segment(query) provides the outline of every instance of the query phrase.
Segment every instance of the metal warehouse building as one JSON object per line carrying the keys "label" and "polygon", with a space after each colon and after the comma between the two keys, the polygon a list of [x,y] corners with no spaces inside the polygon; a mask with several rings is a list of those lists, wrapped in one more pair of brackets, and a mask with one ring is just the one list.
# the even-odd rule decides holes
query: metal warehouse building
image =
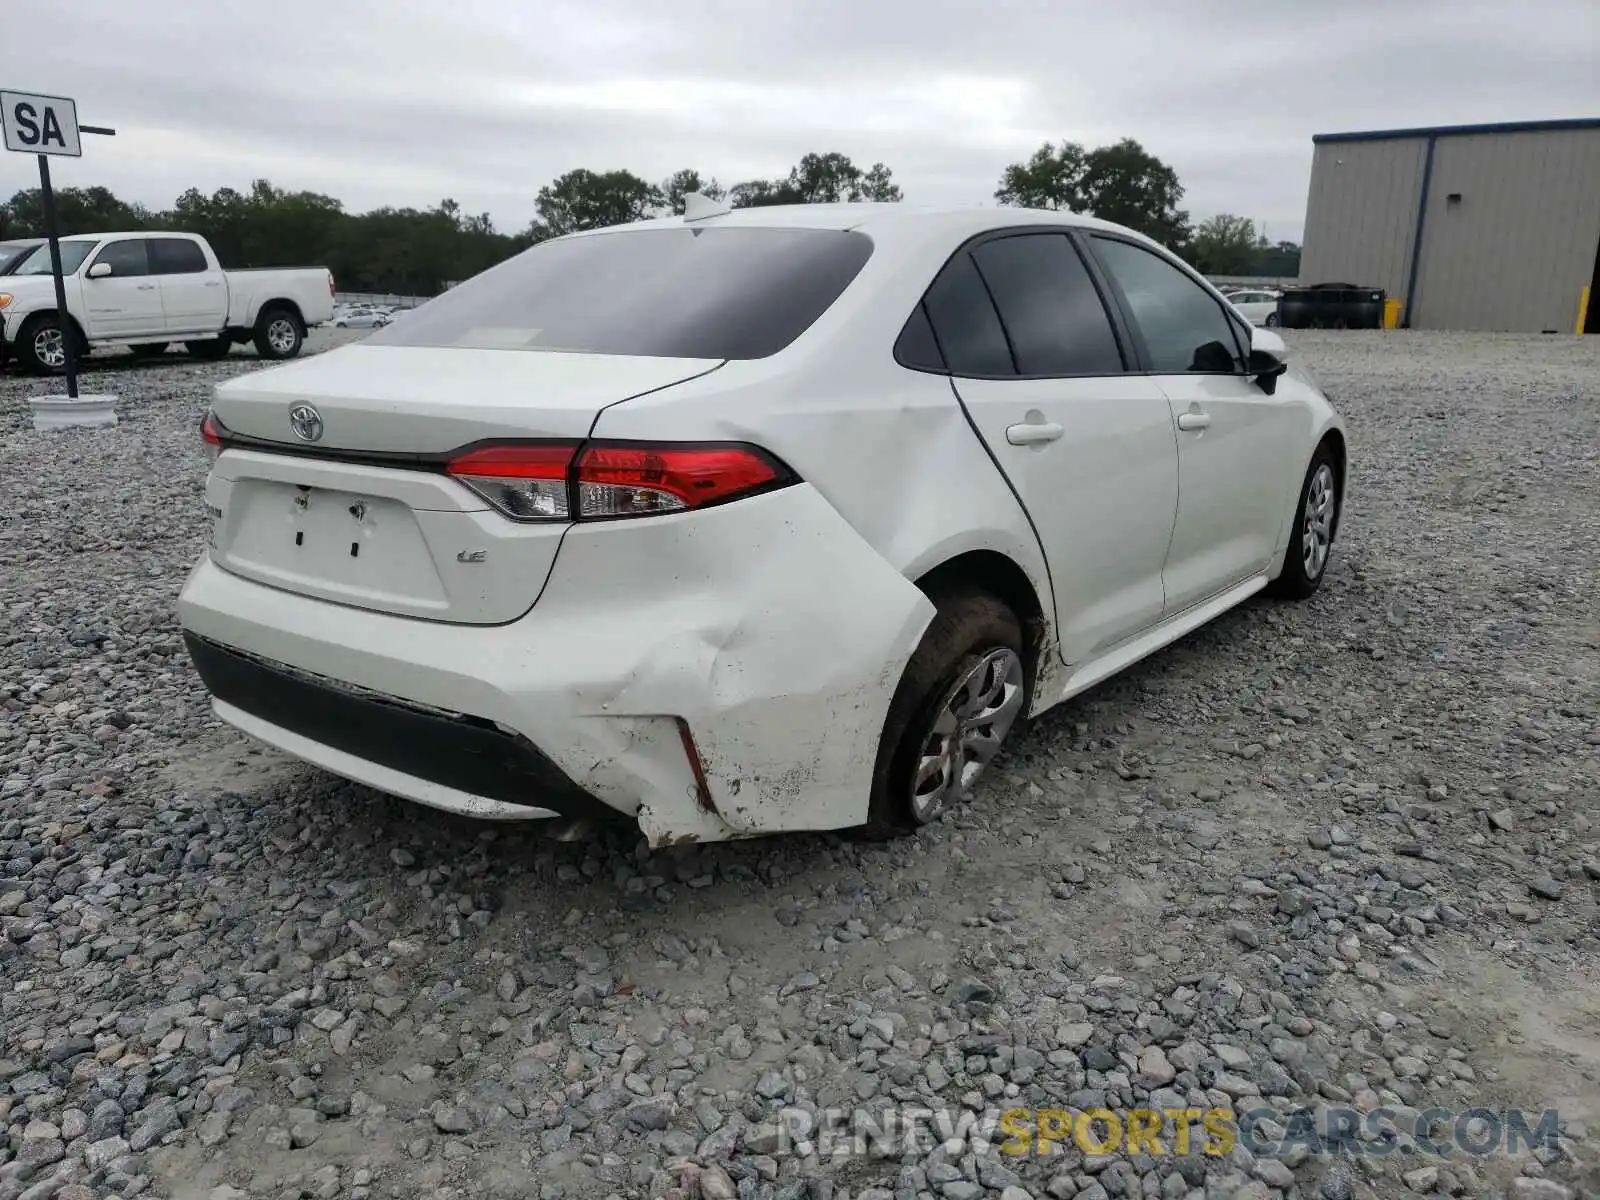
{"label": "metal warehouse building", "polygon": [[1401,303],[1401,326],[1425,329],[1568,333],[1600,330],[1600,118],[1326,134],[1316,136],[1300,273],[1301,283],[1340,282],[1384,289]]}

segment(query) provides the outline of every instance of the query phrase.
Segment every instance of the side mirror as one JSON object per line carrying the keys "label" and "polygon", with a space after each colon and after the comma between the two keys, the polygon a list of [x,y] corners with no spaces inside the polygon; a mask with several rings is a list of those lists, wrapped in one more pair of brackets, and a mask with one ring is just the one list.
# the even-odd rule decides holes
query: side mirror
{"label": "side mirror", "polygon": [[1246,372],[1253,376],[1258,386],[1269,396],[1275,393],[1278,377],[1287,372],[1288,348],[1283,339],[1275,331],[1255,326],[1252,331],[1250,352]]}
{"label": "side mirror", "polygon": [[89,279],[97,279],[109,277],[113,275],[113,268],[110,263],[102,262],[98,262],[91,267],[87,274]]}

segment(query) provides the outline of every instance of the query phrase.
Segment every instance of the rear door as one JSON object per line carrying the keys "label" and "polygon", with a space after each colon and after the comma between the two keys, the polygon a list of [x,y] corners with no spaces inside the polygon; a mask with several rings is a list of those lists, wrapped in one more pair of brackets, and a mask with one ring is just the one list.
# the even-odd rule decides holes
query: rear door
{"label": "rear door", "polygon": [[[81,279],[89,338],[118,339],[142,335],[159,335],[165,332],[165,322],[159,282],[150,272],[146,238],[136,237],[108,241],[102,244],[86,265]],[[90,279],[89,272],[99,264],[110,265],[111,276]]]}
{"label": "rear door", "polygon": [[219,331],[227,321],[228,295],[223,272],[210,264],[202,247],[195,240],[175,237],[151,237],[147,243],[151,272],[159,282],[167,331],[174,334]]}
{"label": "rear door", "polygon": [[1159,621],[1165,603],[1160,579],[1177,505],[1177,460],[1168,401],[1155,381],[1130,371],[1115,325],[1078,250],[1063,230],[1000,233],[962,249],[949,261],[924,298],[923,310],[962,405],[1030,517],[1045,553],[1054,590],[1060,651],[1068,663],[1082,662]]}
{"label": "rear door", "polygon": [[1163,577],[1168,612],[1181,611],[1265,570],[1271,564],[1286,511],[1290,475],[1297,483],[1305,463],[1296,460],[1295,409],[1289,401],[1265,393],[1245,371],[1249,334],[1213,293],[1176,261],[1131,239],[1096,233],[1086,239],[1126,312],[1143,361],[1172,405],[1178,451],[1179,506]]}

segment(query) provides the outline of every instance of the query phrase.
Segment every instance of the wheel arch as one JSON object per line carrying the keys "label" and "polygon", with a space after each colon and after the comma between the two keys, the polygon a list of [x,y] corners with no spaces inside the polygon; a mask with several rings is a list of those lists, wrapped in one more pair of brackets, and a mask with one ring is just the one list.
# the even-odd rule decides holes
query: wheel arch
{"label": "wheel arch", "polygon": [[1328,447],[1333,460],[1338,490],[1338,501],[1330,534],[1330,541],[1336,543],[1344,511],[1347,487],[1347,477],[1348,465],[1346,440],[1343,431],[1336,426],[1332,426],[1324,433],[1318,444],[1319,448]]}
{"label": "wheel arch", "polygon": [[961,590],[974,590],[990,594],[1008,606],[1020,621],[1025,632],[1026,666],[1031,680],[1037,680],[1051,637],[1052,623],[1035,584],[1026,571],[1009,556],[993,549],[974,549],[959,553],[922,572],[913,582],[936,605],[940,596]]}
{"label": "wheel arch", "polygon": [[[59,310],[52,304],[48,307],[35,310],[24,317],[18,328],[18,335],[17,342],[21,340],[23,331],[29,330],[35,323],[42,319],[59,317]],[[82,342],[86,343],[88,339],[80,321],[69,311],[67,315],[67,320]]]}
{"label": "wheel arch", "polygon": [[309,330],[299,303],[284,296],[263,301],[257,310],[255,327],[259,327],[264,319],[275,310],[286,310],[298,323],[302,336]]}

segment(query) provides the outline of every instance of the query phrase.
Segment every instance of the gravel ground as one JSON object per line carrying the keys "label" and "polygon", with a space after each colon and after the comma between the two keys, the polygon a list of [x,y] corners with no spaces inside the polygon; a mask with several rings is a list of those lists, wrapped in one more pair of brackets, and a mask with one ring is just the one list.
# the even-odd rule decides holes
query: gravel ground
{"label": "gravel ground", "polygon": [[[636,1197],[847,1200],[1462,1195],[1548,1200],[1600,1194],[1600,906],[1600,524],[1600,339],[1348,333],[1292,337],[1352,426],[1353,497],[1325,588],[1306,605],[1251,604],[1033,725],[970,806],[914,839],[883,848],[818,835],[653,854],[628,837],[556,844],[533,828],[484,827],[382,797],[251,746],[214,721],[179,641],[173,600],[205,533],[198,422],[212,382],[260,365],[246,352],[223,363],[97,361],[88,383],[122,394],[120,429],[36,434],[21,402],[37,382],[0,376],[0,1198]],[[890,1107],[1270,1107],[1284,1125],[1341,1106],[1388,1110],[1402,1149],[1427,1107],[1560,1109],[1563,1138],[1529,1156],[1201,1154],[1027,1155],[909,1143],[823,1161],[797,1113]]]}

